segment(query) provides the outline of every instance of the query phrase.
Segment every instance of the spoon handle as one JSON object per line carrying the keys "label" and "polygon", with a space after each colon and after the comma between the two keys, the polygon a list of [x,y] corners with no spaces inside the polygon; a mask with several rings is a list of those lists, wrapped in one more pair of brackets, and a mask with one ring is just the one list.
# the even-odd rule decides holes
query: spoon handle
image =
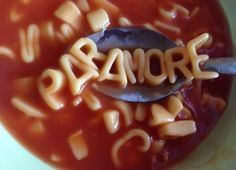
{"label": "spoon handle", "polygon": [[221,74],[223,74],[236,75],[236,57],[227,57],[223,58],[209,59],[205,64],[204,62],[203,69],[213,71],[215,71]]}

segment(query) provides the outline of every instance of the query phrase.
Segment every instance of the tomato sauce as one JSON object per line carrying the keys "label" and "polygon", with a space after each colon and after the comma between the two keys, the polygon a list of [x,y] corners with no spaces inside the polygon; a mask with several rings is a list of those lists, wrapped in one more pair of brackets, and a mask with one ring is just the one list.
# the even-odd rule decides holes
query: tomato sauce
{"label": "tomato sauce", "polygon": [[[110,107],[112,99],[97,92],[93,92],[97,95],[101,97],[103,102],[101,111],[97,112],[92,111],[83,103],[76,107],[71,105],[72,98],[67,88],[62,92],[66,102],[66,106],[61,110],[57,111],[50,109],[39,94],[37,86],[37,79],[46,68],[58,68],[58,61],[60,57],[66,50],[70,44],[80,37],[88,35],[92,32],[85,18],[81,28],[76,35],[66,42],[55,41],[51,42],[41,34],[40,37],[40,45],[41,51],[39,59],[35,62],[28,64],[21,61],[20,55],[19,29],[27,29],[28,25],[34,23],[40,27],[49,21],[53,22],[55,31],[59,31],[59,27],[63,23],[53,15],[54,11],[65,1],[61,0],[49,0],[45,1],[39,0],[35,0],[26,5],[21,4],[20,1],[0,0],[1,11],[0,20],[1,25],[0,30],[0,46],[5,46],[13,50],[16,54],[16,60],[8,60],[0,55],[0,82],[1,86],[0,91],[0,120],[16,139],[37,156],[51,165],[59,168],[71,170],[93,170],[97,169],[106,170],[111,170],[115,169],[128,170],[132,169],[139,170],[150,170],[165,169],[182,159],[200,143],[213,128],[222,114],[214,104],[204,106],[202,102],[202,95],[205,91],[213,96],[222,98],[227,102],[228,97],[231,85],[231,77],[225,76],[221,76],[217,79],[205,81],[194,81],[192,85],[181,90],[184,95],[184,104],[190,109],[197,124],[197,132],[192,135],[174,140],[168,140],[163,150],[154,156],[151,152],[141,153],[135,149],[140,144],[140,140],[132,139],[132,145],[125,145],[118,154],[123,165],[119,168],[115,167],[111,159],[111,148],[114,142],[132,128],[142,128],[154,137],[156,134],[155,130],[149,128],[146,121],[142,122],[134,122],[128,127],[122,126],[118,133],[112,135],[108,134],[102,120],[102,111]],[[174,40],[181,38],[185,43],[203,32],[207,32],[211,34],[214,40],[213,45],[209,48],[204,48],[198,53],[207,53],[211,58],[232,56],[232,44],[228,25],[218,0],[177,0],[173,1],[159,0],[111,0],[112,3],[119,7],[121,15],[126,17],[135,25],[141,25],[145,23],[153,23],[156,19],[178,27],[182,30],[180,34],[160,28],[157,28],[169,37]],[[48,114],[48,119],[43,120],[43,125],[45,129],[45,133],[41,135],[36,135],[28,131],[34,118],[25,116],[11,105],[10,100],[16,95],[21,95]],[[80,161],[76,160],[71,151],[68,144],[68,137],[79,129],[83,129],[83,133],[89,148],[89,154],[87,158]],[[170,2],[178,3],[191,11],[197,6],[199,6],[199,13],[191,19],[178,12],[173,20],[165,20],[158,12],[161,7],[167,9],[171,8]],[[22,87],[15,83],[15,80],[23,77],[34,77],[34,82],[28,90],[23,90]],[[9,14],[12,8],[15,8],[22,13],[23,18],[17,22],[12,22],[9,18]],[[111,23],[110,27],[114,27],[118,26],[118,19],[119,15],[110,15]],[[52,153],[60,155],[61,161],[53,161],[49,158]],[[98,7],[93,0],[88,0],[91,6],[91,10],[97,9]],[[168,160],[164,159],[168,156]]]}

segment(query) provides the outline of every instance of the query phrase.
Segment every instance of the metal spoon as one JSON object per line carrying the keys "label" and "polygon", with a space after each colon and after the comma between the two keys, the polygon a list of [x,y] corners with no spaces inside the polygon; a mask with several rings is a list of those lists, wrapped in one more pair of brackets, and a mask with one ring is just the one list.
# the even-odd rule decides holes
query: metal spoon
{"label": "metal spoon", "polygon": [[[99,52],[107,52],[113,48],[119,48],[123,50],[133,50],[139,48],[146,50],[154,48],[157,48],[163,51],[165,51],[170,48],[176,47],[176,44],[166,36],[158,32],[153,31],[146,28],[140,27],[131,27],[127,28],[114,28],[110,29],[90,35],[88,38],[92,39],[97,45]],[[174,93],[184,85],[184,79],[177,79],[176,84],[171,84],[167,82],[159,86],[153,87],[146,86],[142,85],[132,86],[122,89],[118,89],[114,87],[108,86],[106,85],[94,84],[94,88],[98,91],[113,98],[125,101],[132,102],[149,102],[159,100],[169,95]],[[228,58],[223,58],[211,59],[204,63],[203,69],[213,71],[224,74],[236,75],[236,57],[230,57]]]}

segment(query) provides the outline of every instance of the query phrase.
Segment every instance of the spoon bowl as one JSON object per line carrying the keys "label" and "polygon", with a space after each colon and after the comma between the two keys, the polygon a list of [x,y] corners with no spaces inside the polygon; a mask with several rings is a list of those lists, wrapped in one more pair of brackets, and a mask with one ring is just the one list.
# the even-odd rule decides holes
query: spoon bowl
{"label": "spoon bowl", "polygon": [[[145,50],[152,49],[160,49],[161,51],[165,51],[171,48],[178,47],[175,43],[167,37],[161,33],[142,27],[128,27],[126,28],[122,27],[118,27],[102,31],[88,36],[88,38],[92,39],[96,44],[98,48],[98,51],[105,53],[114,48],[118,48],[122,50],[128,50],[132,51],[138,48]],[[116,99],[131,102],[151,102],[159,100],[164,98],[174,93],[182,87],[185,81],[183,78],[178,78],[174,84],[169,83],[169,81],[165,82],[159,86],[152,87],[145,85],[134,85],[121,89],[113,87],[107,85],[95,84],[93,86],[96,90],[104,94]],[[236,58],[234,57],[211,59],[204,63],[202,66],[204,70],[216,71],[216,72],[224,74],[236,75]]]}
{"label": "spoon bowl", "polygon": [[167,49],[176,47],[176,44],[166,36],[158,32],[142,27],[126,27],[128,28],[120,27],[116,27],[118,28],[113,28],[102,31],[88,36],[88,38],[92,39],[96,44],[99,52],[107,52],[111,49],[115,48],[119,48],[123,50],[136,50],[134,49],[140,48],[144,50],[152,49],[153,48],[157,48],[163,51],[166,51]]}
{"label": "spoon bowl", "polygon": [[[120,27],[118,28],[114,28],[102,31],[88,36],[88,38],[92,39],[96,44],[99,51],[105,53],[114,48],[119,48],[123,50],[128,50],[132,51],[138,48],[145,50],[157,48],[165,52],[167,49],[176,47],[176,44],[166,36],[162,34],[143,27],[128,27],[126,28]],[[182,79],[176,82],[175,84],[171,84],[167,82],[160,86],[153,87],[149,87],[144,85],[130,86],[124,89],[115,88],[107,85],[95,84],[93,86],[96,90],[104,94],[113,98],[125,101],[132,102],[149,102],[159,100],[175,92],[184,84],[184,80]]]}

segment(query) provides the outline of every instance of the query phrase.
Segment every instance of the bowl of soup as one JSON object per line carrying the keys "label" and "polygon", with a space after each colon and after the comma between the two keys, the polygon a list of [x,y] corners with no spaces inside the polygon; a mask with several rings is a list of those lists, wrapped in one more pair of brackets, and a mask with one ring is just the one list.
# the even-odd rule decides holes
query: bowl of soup
{"label": "bowl of soup", "polygon": [[[0,81],[1,85],[0,94],[0,170],[23,170],[27,169],[42,170],[58,169],[75,170],[93,170],[97,169],[110,170],[127,170],[188,169],[233,169],[236,156],[234,129],[234,115],[235,109],[234,102],[236,95],[234,88],[235,84],[232,76],[226,75],[220,75],[216,72],[201,70],[201,63],[211,58],[232,57],[235,46],[235,18],[236,14],[232,7],[236,5],[233,0],[221,2],[209,0],[185,0],[181,1],[149,0],[145,1],[139,0],[76,0],[66,1],[62,0],[54,1],[27,0],[9,1],[0,1],[2,8],[0,19],[1,26],[0,31]],[[115,48],[105,52],[99,50],[96,43],[87,36],[92,34],[116,27],[132,27],[136,26],[159,32],[169,37],[177,46],[164,52],[159,49],[142,49],[138,47],[134,50]],[[114,99],[99,92],[93,85],[99,83],[122,89],[138,84],[142,86],[157,86],[166,81],[175,82],[179,75],[186,77],[186,82],[182,88],[161,100],[146,103],[130,102]]]}

